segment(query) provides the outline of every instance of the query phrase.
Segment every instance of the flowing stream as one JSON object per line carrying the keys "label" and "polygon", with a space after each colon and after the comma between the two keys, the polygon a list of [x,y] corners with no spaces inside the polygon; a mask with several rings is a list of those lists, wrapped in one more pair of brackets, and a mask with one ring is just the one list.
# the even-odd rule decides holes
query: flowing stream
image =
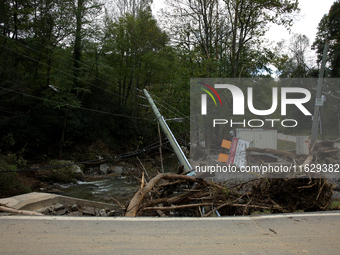
{"label": "flowing stream", "polygon": [[[112,198],[116,199],[123,205],[127,203],[131,199],[138,189],[140,185],[137,181],[129,180],[130,179],[122,176],[118,177],[109,177],[103,176],[89,179],[85,182],[80,182],[80,181],[76,184],[59,185],[63,195],[77,198],[86,199],[99,202],[112,202]],[[178,161],[176,156],[165,159],[164,162],[164,171],[166,172],[175,171],[176,167],[178,167]]]}

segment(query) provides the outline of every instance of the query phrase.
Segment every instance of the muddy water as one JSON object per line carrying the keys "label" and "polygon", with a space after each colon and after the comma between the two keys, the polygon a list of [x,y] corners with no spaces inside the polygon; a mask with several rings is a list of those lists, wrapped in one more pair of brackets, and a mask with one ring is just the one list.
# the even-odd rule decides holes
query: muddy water
{"label": "muddy water", "polygon": [[124,205],[134,194],[138,189],[138,183],[134,181],[129,181],[123,177],[103,177],[90,180],[86,182],[80,182],[79,180],[77,184],[63,185],[60,186],[60,189],[63,193],[63,195],[78,198],[90,200],[100,202],[105,202],[109,203],[114,201],[111,198],[111,197],[116,199]]}
{"label": "muddy water", "polygon": [[[76,184],[60,185],[60,189],[63,193],[63,195],[77,198],[86,199],[99,202],[106,202],[110,203],[114,201],[112,201],[111,197],[116,199],[123,205],[127,203],[132,197],[138,189],[140,184],[136,181],[129,180],[128,178],[122,177],[104,177],[92,179],[87,179],[87,182],[79,182]],[[164,171],[167,172],[175,171],[178,166],[178,161],[176,156],[169,158],[164,161]]]}

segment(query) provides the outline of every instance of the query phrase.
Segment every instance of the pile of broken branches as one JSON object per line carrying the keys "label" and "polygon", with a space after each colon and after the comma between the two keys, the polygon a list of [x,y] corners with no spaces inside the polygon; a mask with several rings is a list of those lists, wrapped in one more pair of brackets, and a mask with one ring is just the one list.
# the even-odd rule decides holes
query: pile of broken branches
{"label": "pile of broken branches", "polygon": [[[331,202],[333,185],[326,180],[320,173],[309,173],[304,172],[279,178],[259,178],[242,183],[218,183],[186,175],[169,173],[157,175],[146,182],[144,175],[141,181],[141,186],[128,205],[125,210],[125,216],[133,217],[138,216],[178,216],[199,217],[237,215],[246,215],[262,213],[286,213],[300,211],[324,211]],[[251,151],[269,153],[280,157],[288,163],[298,166],[304,166],[312,164],[339,164],[340,150],[334,146],[339,140],[315,142],[311,149],[309,155],[296,155],[293,151],[289,152],[270,149],[247,148],[247,152]],[[264,163],[260,161],[255,163]]]}
{"label": "pile of broken branches", "polygon": [[282,213],[293,212],[301,210],[306,211],[316,211],[325,210],[331,200],[332,192],[332,185],[322,178],[314,179],[303,178],[285,179],[256,179],[243,183],[230,185],[218,183],[190,176],[170,173],[162,174],[159,173],[147,183],[142,179],[140,188],[128,205],[126,209],[125,216],[131,217],[140,216],[159,216],[163,217],[174,216],[199,217],[237,215],[247,215],[255,213]]}

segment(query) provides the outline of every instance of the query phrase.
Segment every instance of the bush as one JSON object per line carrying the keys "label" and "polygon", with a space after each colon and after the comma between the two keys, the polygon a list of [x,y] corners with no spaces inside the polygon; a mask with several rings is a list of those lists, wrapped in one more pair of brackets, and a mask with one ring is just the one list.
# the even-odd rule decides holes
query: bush
{"label": "bush", "polygon": [[[46,182],[51,182],[68,183],[72,181],[73,177],[72,166],[69,166],[65,167],[51,168],[47,169],[39,170],[38,175],[40,180]],[[67,162],[64,162],[56,160],[51,160],[48,164],[48,166],[58,166],[67,164]]]}
{"label": "bush", "polygon": [[14,171],[17,170],[17,166],[12,164],[10,164],[7,162],[13,160],[13,157],[1,157],[0,160],[0,172],[3,171],[10,171],[12,172],[0,173],[0,197],[6,197],[31,192],[31,189],[23,184],[19,181],[17,172]]}

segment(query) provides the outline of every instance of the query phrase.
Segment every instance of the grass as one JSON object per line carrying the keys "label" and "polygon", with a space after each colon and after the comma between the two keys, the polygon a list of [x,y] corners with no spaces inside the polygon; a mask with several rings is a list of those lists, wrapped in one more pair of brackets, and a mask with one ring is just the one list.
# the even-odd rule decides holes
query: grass
{"label": "grass", "polygon": [[[319,134],[317,135],[317,139],[320,140],[334,140],[338,138],[339,138],[339,133],[335,130],[329,131],[329,133],[326,129],[324,132],[324,137],[323,139],[321,134]],[[308,130],[302,130],[296,131],[293,133],[292,133],[288,135],[295,136],[307,136],[311,137],[311,129],[306,129]]]}
{"label": "grass", "polygon": [[[38,171],[39,179],[42,181],[47,182],[51,182],[68,183],[72,181],[73,177],[73,175],[72,166],[65,166],[67,167],[62,167],[46,169],[42,169]],[[67,164],[66,162],[62,162],[58,160],[51,160],[49,163],[50,166],[55,166]]]}
{"label": "grass", "polygon": [[339,199],[335,199],[337,200],[332,201],[330,205],[328,207],[329,210],[340,210],[340,203]]}
{"label": "grass", "polygon": [[[294,150],[296,149],[296,143],[282,140],[278,140],[277,145],[277,149],[285,151]],[[340,137],[337,131],[333,130],[330,132],[325,133],[323,139],[321,134],[318,134],[317,139],[320,140],[335,140],[339,138]],[[307,129],[308,130],[301,130],[288,134],[291,136],[307,136],[311,137],[311,130]]]}
{"label": "grass", "polygon": [[277,149],[279,150],[286,151],[291,150],[295,150],[296,148],[296,143],[282,140],[278,140],[277,143]]}
{"label": "grass", "polygon": [[13,155],[10,155],[5,157],[0,157],[0,171],[8,171],[10,172],[0,173],[0,197],[6,197],[31,192],[31,189],[24,184],[20,182],[20,178],[18,178],[18,173],[14,171],[17,170],[18,166],[11,163],[15,161]]}

